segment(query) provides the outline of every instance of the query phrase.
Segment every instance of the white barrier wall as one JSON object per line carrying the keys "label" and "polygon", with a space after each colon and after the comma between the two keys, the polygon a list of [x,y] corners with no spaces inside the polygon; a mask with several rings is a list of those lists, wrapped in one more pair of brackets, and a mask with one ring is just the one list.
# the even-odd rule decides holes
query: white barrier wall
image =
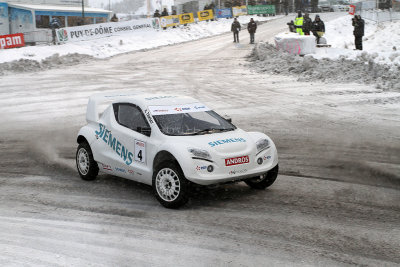
{"label": "white barrier wall", "polygon": [[93,24],[81,26],[61,28],[56,30],[57,40],[60,42],[70,42],[88,40],[111,36],[135,32],[140,31],[150,31],[154,30],[159,29],[159,18],[153,19],[145,19],[135,20],[120,22],[113,22],[97,24]]}
{"label": "white barrier wall", "polygon": [[312,35],[308,36],[290,32],[291,33],[282,33],[275,36],[275,40],[276,48],[279,50],[285,51],[289,53],[299,55],[303,55],[315,53],[316,49],[316,38]]}

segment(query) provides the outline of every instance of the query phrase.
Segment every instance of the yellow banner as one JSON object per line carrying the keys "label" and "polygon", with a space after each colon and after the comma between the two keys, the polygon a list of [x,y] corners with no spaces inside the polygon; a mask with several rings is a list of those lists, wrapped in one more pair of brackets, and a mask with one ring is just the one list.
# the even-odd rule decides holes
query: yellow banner
{"label": "yellow banner", "polygon": [[243,6],[238,6],[232,7],[232,12],[234,17],[243,15],[247,15],[247,6],[245,5]]}
{"label": "yellow banner", "polygon": [[187,24],[192,23],[194,22],[194,18],[193,13],[187,13],[179,15],[179,18],[180,24]]}
{"label": "yellow banner", "polygon": [[208,9],[210,10],[199,11],[198,14],[198,19],[199,21],[210,20],[214,18],[213,11],[212,9]]}
{"label": "yellow banner", "polygon": [[172,15],[170,16],[166,16],[160,17],[160,25],[162,28],[171,27],[179,25],[179,16],[177,15]]}

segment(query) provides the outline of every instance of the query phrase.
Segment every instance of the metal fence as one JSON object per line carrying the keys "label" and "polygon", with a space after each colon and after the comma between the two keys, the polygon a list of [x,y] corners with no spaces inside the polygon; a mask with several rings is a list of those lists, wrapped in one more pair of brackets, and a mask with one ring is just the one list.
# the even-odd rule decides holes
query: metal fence
{"label": "metal fence", "polygon": [[363,19],[371,20],[377,22],[377,23],[389,21],[400,20],[400,12],[396,11],[394,11],[390,9],[391,10],[361,10],[360,14]]}
{"label": "metal fence", "polygon": [[29,32],[24,32],[24,39],[26,43],[34,44],[39,43],[48,43],[52,42],[52,33],[51,29],[40,29],[42,30],[38,30]]}

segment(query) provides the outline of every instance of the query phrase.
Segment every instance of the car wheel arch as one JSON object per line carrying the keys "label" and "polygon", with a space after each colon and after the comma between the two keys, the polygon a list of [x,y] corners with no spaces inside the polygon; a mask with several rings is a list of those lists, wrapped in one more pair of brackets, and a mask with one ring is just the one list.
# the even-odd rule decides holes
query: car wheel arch
{"label": "car wheel arch", "polygon": [[162,150],[158,152],[154,158],[153,163],[153,170],[156,170],[159,166],[161,164],[168,161],[173,162],[174,162],[180,166],[180,165],[176,157],[169,152],[165,150]]}
{"label": "car wheel arch", "polygon": [[82,135],[79,135],[77,138],[77,142],[78,144],[85,143],[83,142],[89,143],[87,139]]}

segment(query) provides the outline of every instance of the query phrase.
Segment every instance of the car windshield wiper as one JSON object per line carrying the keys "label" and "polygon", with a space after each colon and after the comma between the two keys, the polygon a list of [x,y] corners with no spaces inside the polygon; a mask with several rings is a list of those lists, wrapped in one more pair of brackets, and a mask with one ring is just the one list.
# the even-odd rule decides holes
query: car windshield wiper
{"label": "car windshield wiper", "polygon": [[199,131],[193,134],[196,135],[204,134],[216,131],[224,132],[225,131],[229,131],[232,129],[230,128],[226,129],[214,128],[206,128],[208,129],[204,129]]}

